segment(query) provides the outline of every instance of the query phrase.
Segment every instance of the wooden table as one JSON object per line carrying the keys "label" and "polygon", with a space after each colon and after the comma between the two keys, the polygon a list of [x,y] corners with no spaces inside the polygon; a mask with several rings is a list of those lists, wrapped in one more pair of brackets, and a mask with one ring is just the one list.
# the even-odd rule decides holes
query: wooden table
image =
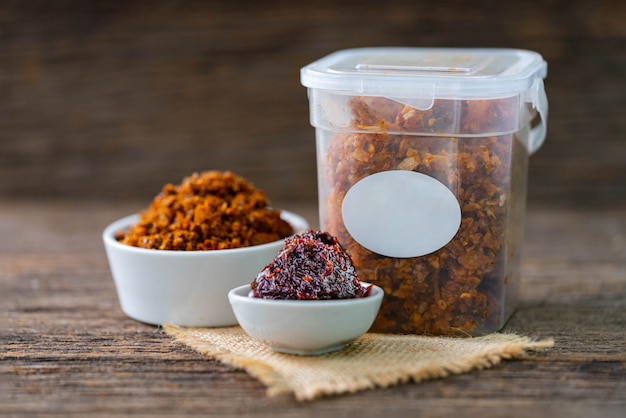
{"label": "wooden table", "polygon": [[[552,350],[485,370],[420,384],[412,384],[301,403],[288,397],[268,398],[263,385],[245,373],[203,357],[165,335],[160,329],[128,319],[120,310],[100,235],[106,223],[142,208],[143,202],[112,202],[38,201],[0,201],[0,414],[10,416],[113,416],[128,415],[302,417],[339,416],[377,417],[384,416],[447,416],[461,412],[463,416],[602,417],[626,417],[626,207],[596,210],[531,206],[528,211],[521,305],[504,329],[540,338],[553,337],[556,345]],[[288,205],[284,207],[301,213],[315,223],[316,216],[314,206]]]}

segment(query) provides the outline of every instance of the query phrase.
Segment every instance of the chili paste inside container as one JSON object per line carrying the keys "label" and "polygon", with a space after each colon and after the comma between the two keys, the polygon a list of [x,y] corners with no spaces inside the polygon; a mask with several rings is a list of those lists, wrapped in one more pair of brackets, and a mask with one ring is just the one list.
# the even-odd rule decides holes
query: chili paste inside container
{"label": "chili paste inside container", "polygon": [[254,297],[268,299],[326,300],[327,299],[343,299],[365,297],[370,293],[371,286],[365,287],[361,285],[351,259],[335,237],[326,232],[310,230],[306,232],[286,239],[284,247],[272,262],[265,267],[251,284]]}

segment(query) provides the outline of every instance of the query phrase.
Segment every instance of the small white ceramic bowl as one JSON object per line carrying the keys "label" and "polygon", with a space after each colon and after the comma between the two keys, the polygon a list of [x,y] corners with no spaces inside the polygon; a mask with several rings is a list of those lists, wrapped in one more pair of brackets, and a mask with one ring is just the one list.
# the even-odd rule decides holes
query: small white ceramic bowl
{"label": "small white ceramic bowl", "polygon": [[[379,286],[373,286],[369,295],[363,298],[328,300],[281,300],[256,298],[251,296],[251,288],[249,284],[231,290],[228,295],[232,308],[241,327],[253,338],[267,342],[271,349],[278,352],[303,355],[317,355],[339,350],[347,343],[366,333],[371,326],[379,310],[384,292]],[[365,286],[369,284],[361,282]]]}
{"label": "small white ceramic bowl", "polygon": [[[168,323],[186,326],[218,327],[238,324],[228,301],[229,289],[251,282],[262,269],[273,260],[284,245],[284,240],[245,248],[203,251],[180,251],[144,249],[120,243],[115,239],[116,232],[126,229],[139,220],[139,215],[135,214],[115,221],[103,230],[103,240],[122,310],[128,316],[139,321],[156,325]],[[307,221],[298,215],[287,211],[281,211],[281,217],[292,225],[296,234],[309,228]]]}

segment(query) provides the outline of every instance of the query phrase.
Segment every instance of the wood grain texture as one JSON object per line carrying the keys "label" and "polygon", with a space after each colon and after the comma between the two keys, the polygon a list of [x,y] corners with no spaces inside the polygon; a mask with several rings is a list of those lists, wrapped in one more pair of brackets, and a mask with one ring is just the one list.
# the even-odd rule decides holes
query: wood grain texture
{"label": "wood grain texture", "polygon": [[313,202],[316,198],[314,129],[309,125],[306,91],[299,83],[299,68],[331,52],[343,48],[366,46],[445,46],[526,48],[540,52],[550,65],[546,87],[550,102],[548,141],[531,160],[529,198],[533,201],[565,205],[608,205],[626,200],[626,147],[622,146],[626,132],[623,110],[626,106],[625,2],[616,0],[497,2],[487,0],[434,2],[395,0],[380,2],[351,0],[306,2],[280,1],[128,1],[94,2],[67,0],[51,2],[1,2],[0,12],[0,196],[152,197],[167,182],[177,182],[192,172],[207,169],[231,169],[267,191],[271,198]]}
{"label": "wood grain texture", "polygon": [[[244,373],[203,357],[184,346],[175,343],[158,328],[135,322],[121,313],[100,237],[104,225],[143,206],[134,201],[112,204],[65,201],[10,201],[0,203],[0,416],[192,416],[309,417],[332,416],[358,417],[401,416],[449,416],[460,411],[467,417],[498,416],[621,417],[626,406],[626,210],[623,206],[601,211],[556,209],[542,206],[529,207],[520,307],[504,329],[540,338],[555,337],[555,348],[519,361],[506,362],[496,368],[434,381],[300,403],[288,397],[266,398],[264,386]],[[315,224],[315,206],[285,203],[286,208],[303,214]]]}

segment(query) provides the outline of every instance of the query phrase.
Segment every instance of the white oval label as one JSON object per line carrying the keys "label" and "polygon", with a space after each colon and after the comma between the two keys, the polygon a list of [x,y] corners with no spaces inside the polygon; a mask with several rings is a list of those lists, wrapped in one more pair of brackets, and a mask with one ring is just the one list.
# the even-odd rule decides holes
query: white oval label
{"label": "white oval label", "polygon": [[461,217],[461,209],[455,196],[443,183],[425,174],[403,170],[393,170],[373,174],[361,180],[351,187],[344,198],[342,205],[342,214],[344,225],[352,237],[361,245],[371,251],[384,256],[403,258],[422,256],[434,252],[448,243],[455,235],[460,227]]}

